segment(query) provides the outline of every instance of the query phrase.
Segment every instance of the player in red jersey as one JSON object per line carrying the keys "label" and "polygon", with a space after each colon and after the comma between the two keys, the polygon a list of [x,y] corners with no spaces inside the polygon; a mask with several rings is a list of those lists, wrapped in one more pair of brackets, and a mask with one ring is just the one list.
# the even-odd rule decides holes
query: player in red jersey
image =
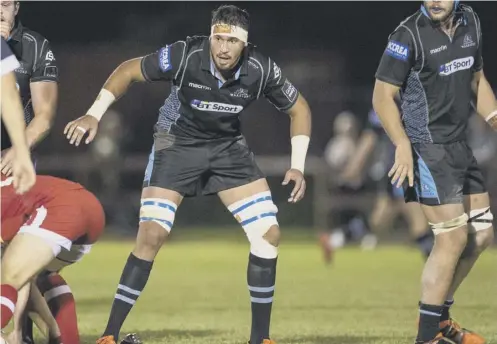
{"label": "player in red jersey", "polygon": [[[17,195],[12,184],[13,180],[2,175],[1,187],[2,241],[9,244],[3,255],[1,265],[1,327],[4,328],[9,322],[13,315],[17,301],[18,291],[42,271],[47,272],[38,282],[53,313],[65,312],[67,314],[54,314],[60,329],[62,342],[74,344],[80,343],[76,321],[67,325],[67,318],[75,318],[74,300],[65,282],[57,272],[64,267],[81,259],[84,254],[89,252],[91,245],[96,242],[103,231],[105,223],[104,212],[98,199],[81,185],[67,180],[48,176],[37,176],[36,183],[30,191],[23,195]],[[68,293],[72,301],[68,304]],[[58,304],[53,303],[58,299]],[[69,317],[68,312],[73,314]]]}

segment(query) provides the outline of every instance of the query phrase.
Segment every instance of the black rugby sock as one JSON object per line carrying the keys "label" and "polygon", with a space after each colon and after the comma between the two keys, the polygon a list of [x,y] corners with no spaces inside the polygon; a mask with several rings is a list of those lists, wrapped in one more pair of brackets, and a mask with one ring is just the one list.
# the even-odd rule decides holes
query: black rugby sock
{"label": "black rugby sock", "polygon": [[138,258],[131,253],[124,268],[115,296],[108,322],[103,335],[106,336],[113,335],[116,341],[117,341],[121,328],[126,318],[145,286],[149,277],[153,264],[153,262],[143,260]]}
{"label": "black rugby sock", "polygon": [[252,324],[250,340],[250,344],[261,344],[264,339],[269,339],[269,334],[270,322],[276,275],[276,268],[277,258],[273,259],[266,259],[258,257],[250,253],[247,274],[247,281],[251,299],[252,319]]}

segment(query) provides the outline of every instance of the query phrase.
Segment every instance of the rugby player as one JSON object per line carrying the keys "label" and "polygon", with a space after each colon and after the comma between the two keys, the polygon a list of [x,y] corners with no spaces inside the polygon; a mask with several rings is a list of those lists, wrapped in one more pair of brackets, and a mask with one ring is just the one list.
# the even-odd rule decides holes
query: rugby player
{"label": "rugby player", "polygon": [[1,74],[2,78],[1,89],[1,115],[2,123],[5,123],[6,131],[6,135],[11,137],[13,149],[12,153],[15,155],[12,165],[13,179],[13,184],[16,192],[21,194],[29,190],[35,183],[36,177],[27,142],[25,132],[25,124],[23,120],[23,114],[21,100],[17,91],[16,86],[14,71],[20,64],[13,54],[3,38],[1,38]]}
{"label": "rugby player", "polygon": [[168,81],[172,84],[170,94],[161,108],[155,129],[154,142],[145,174],[141,203],[140,222],[136,245],[128,259],[120,280],[106,329],[97,343],[111,344],[116,342],[123,323],[146,284],[156,255],[172,228],[176,211],[184,197],[216,194],[244,229],[250,244],[247,279],[252,311],[252,326],[250,340],[252,344],[273,343],[269,336],[270,318],[275,287],[276,266],[280,233],[276,215],[278,210],[272,199],[270,190],[263,174],[255,163],[254,156],[241,133],[239,117],[248,106],[258,98],[265,97],[279,110],[290,114],[292,151],[291,166],[285,176],[283,185],[295,182],[288,201],[294,204],[303,198],[305,190],[304,164],[310,138],[311,112],[305,99],[285,76],[276,62],[260,53],[256,47],[248,42],[249,14],[236,6],[222,6],[213,11],[210,36],[197,36],[165,46],[155,53],[126,61],[115,70],[106,82],[93,105],[86,114],[66,126],[65,133],[71,144],[79,145],[87,132],[86,144],[90,143],[96,135],[99,121],[110,105],[124,94],[133,82],[156,81]]}
{"label": "rugby player", "polygon": [[57,273],[64,267],[78,261],[91,249],[91,245],[97,241],[104,229],[105,218],[102,206],[95,196],[79,184],[70,181],[49,176],[37,176],[36,184],[30,191],[21,196],[15,194],[12,185],[12,178],[2,175],[1,188],[1,212],[2,240],[8,244],[2,257],[1,268],[1,329],[8,324],[15,310],[19,290],[41,272],[45,275],[38,284],[45,293],[45,298],[51,307],[61,332],[62,343],[79,343],[79,337],[75,315],[74,303],[69,289]]}
{"label": "rugby player", "polygon": [[[470,102],[476,97],[477,111],[493,128],[497,130],[497,112],[495,96],[483,72],[481,25],[478,16],[470,7],[461,5],[456,1],[424,1],[420,10],[400,23],[391,35],[377,70],[373,101],[374,108],[390,138],[396,146],[395,162],[389,173],[393,184],[400,186],[407,178],[405,200],[419,203],[435,235],[435,243],[422,275],[422,293],[419,308],[419,324],[416,343],[439,343],[476,344],[485,343],[485,339],[479,335],[463,328],[450,317],[449,309],[453,302],[454,294],[481,254],[493,241],[492,215],[489,205],[489,198],[482,175],[465,136],[466,128],[471,112]],[[402,99],[402,118],[393,98],[400,90]]]}
{"label": "rugby player", "polygon": [[[25,131],[29,148],[34,149],[47,135],[52,125],[56,112],[58,93],[58,70],[54,55],[51,49],[50,44],[42,35],[23,26],[17,17],[20,7],[20,1],[2,1],[0,5],[0,33],[21,64],[15,70],[15,76],[17,87],[19,91],[24,109],[24,118],[27,126]],[[2,122],[1,129],[1,141],[2,159],[0,166],[2,173],[10,176],[13,158],[13,152],[10,151],[11,143]]]}

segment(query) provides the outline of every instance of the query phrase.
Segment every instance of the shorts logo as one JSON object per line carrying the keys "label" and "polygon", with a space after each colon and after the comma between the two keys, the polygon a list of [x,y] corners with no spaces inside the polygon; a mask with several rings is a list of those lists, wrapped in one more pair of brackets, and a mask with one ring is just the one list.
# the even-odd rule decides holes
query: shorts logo
{"label": "shorts logo", "polygon": [[385,51],[386,54],[390,56],[403,61],[407,61],[409,57],[409,49],[407,46],[395,41],[389,41],[389,42]]}
{"label": "shorts logo", "polygon": [[163,73],[171,69],[172,67],[170,60],[170,45],[166,45],[166,46],[160,49],[159,56],[159,66]]}
{"label": "shorts logo", "polygon": [[298,91],[288,79],[285,79],[285,81],[282,87],[282,90],[287,99],[291,102],[293,102],[295,101],[297,96],[298,96]]}
{"label": "shorts logo", "polygon": [[439,74],[443,76],[446,76],[455,73],[459,71],[470,69],[473,66],[474,62],[474,58],[471,56],[463,58],[462,58],[451,61],[439,67]]}
{"label": "shorts logo", "polygon": [[476,44],[473,40],[470,34],[467,34],[464,36],[463,43],[461,46],[462,48],[466,48],[475,46]]}
{"label": "shorts logo", "polygon": [[194,99],[191,103],[191,107],[200,111],[218,112],[222,112],[236,114],[240,113],[243,109],[243,106],[229,104],[213,102],[203,101]]}

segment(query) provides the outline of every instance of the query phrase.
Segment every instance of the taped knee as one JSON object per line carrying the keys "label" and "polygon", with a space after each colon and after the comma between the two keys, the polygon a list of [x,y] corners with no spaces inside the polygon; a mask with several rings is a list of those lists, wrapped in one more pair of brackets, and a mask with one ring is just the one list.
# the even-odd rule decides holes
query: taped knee
{"label": "taped knee", "polygon": [[267,241],[264,236],[272,226],[278,226],[277,217],[278,207],[273,203],[270,191],[266,191],[252,196],[230,205],[228,208],[235,218],[242,226],[246,234],[251,246],[250,252],[258,257],[268,259],[273,259],[277,257],[278,253],[278,248]]}
{"label": "taped knee", "polygon": [[493,222],[493,215],[490,209],[490,207],[486,207],[486,208],[471,210],[469,214],[468,225],[470,232],[476,232],[487,229],[491,227]]}
{"label": "taped knee", "polygon": [[467,224],[468,219],[468,215],[465,213],[460,216],[451,220],[439,223],[429,223],[431,227],[434,234],[437,235],[441,233],[444,233],[452,231]]}
{"label": "taped knee", "polygon": [[141,200],[140,217],[140,223],[150,221],[158,224],[162,227],[168,232],[170,232],[172,228],[174,222],[175,214],[177,208],[176,204],[170,201],[164,199],[152,198],[145,198]]}

